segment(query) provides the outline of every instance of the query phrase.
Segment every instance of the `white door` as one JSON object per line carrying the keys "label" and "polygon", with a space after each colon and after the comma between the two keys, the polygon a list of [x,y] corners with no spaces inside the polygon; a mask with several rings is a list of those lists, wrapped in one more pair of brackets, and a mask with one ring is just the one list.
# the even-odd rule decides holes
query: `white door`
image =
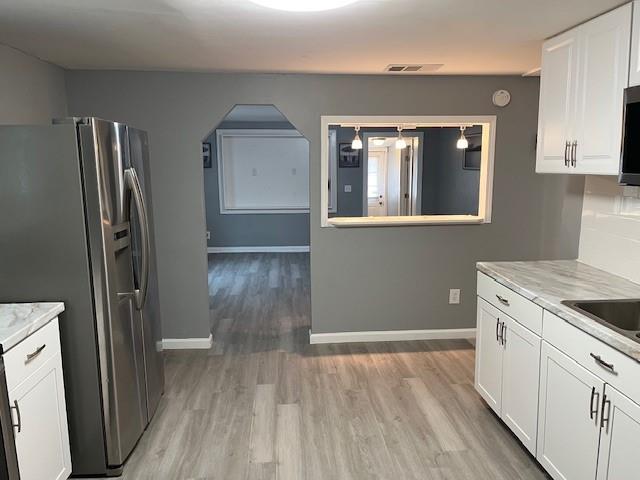
{"label": "white door", "polygon": [[598,480],[636,480],[640,477],[638,463],[638,457],[640,453],[640,406],[607,384],[605,389],[606,399],[604,410],[605,420],[602,428],[598,466]]}
{"label": "white door", "polygon": [[536,458],[552,477],[557,480],[595,480],[598,455],[600,408],[605,384],[599,379],[567,356],[547,343],[542,342],[537,453]]}
{"label": "white door", "polygon": [[368,211],[367,215],[372,216],[387,216],[387,211],[386,187],[387,169],[386,153],[383,151],[373,151],[369,150],[368,154],[367,173],[367,199]]}
{"label": "white door", "polygon": [[539,119],[536,172],[541,173],[566,173],[569,168],[566,164],[566,156],[568,152],[568,143],[572,137],[572,127],[575,114],[575,99],[577,88],[578,38],[578,29],[574,29],[543,43],[539,112]]}
{"label": "white door", "polygon": [[580,59],[576,127],[572,142],[576,141],[575,162],[572,168],[576,173],[618,175],[621,146],[624,89],[628,82],[632,6],[628,4],[580,26]]}
{"label": "white door", "polygon": [[476,389],[493,410],[499,415],[501,414],[502,394],[503,348],[499,339],[502,326],[502,318],[507,316],[482,299],[478,297],[477,302],[476,358],[475,373],[475,385]]}
{"label": "white door", "polygon": [[20,428],[14,427],[15,440],[21,480],[60,480],[68,478],[71,472],[71,465],[62,368],[60,352],[58,352],[22,383],[8,393],[12,409],[14,425],[20,424]]}
{"label": "white door", "polygon": [[509,317],[504,316],[505,327],[503,335],[504,351],[504,358],[502,388],[502,419],[531,453],[535,455],[536,451],[538,408],[539,376],[541,339],[536,335]]}

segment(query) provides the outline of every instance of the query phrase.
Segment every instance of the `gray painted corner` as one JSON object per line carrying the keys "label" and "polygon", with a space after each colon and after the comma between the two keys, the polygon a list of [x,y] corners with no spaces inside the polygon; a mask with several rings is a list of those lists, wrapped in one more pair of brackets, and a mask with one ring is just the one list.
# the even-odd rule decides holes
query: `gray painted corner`
{"label": "gray painted corner", "polygon": [[[153,162],[151,172],[164,326],[167,337],[207,337],[209,330],[204,198],[200,143],[235,104],[274,104],[310,142],[312,327],[314,333],[406,329],[464,328],[475,325],[475,261],[576,258],[577,254],[583,179],[534,174],[539,79],[532,78],[485,76],[478,77],[456,76],[411,77],[303,75],[212,74],[151,72],[71,71],[66,74],[70,114],[94,115],[121,120],[149,131]],[[487,225],[397,227],[346,229],[320,228],[320,116],[325,115],[385,115],[497,115],[497,129],[492,223]],[[507,108],[499,109],[491,105],[491,93],[500,88],[511,90],[513,101]],[[462,288],[462,304],[451,307],[447,304],[448,288]]]}

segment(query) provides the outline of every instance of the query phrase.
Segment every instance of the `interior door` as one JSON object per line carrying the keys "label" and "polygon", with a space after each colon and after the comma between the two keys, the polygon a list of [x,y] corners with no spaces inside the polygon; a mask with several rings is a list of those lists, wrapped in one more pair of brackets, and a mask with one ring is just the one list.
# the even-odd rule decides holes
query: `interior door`
{"label": "interior door", "polygon": [[414,195],[412,178],[413,174],[413,146],[410,144],[400,152],[400,197],[399,202],[400,208],[398,213],[402,216],[407,216],[412,214],[412,199]]}
{"label": "interior door", "polygon": [[369,150],[368,154],[367,173],[367,194],[368,216],[387,216],[387,188],[386,184],[387,176],[387,156],[385,151],[373,151]]}
{"label": "interior door", "polygon": [[640,406],[607,384],[605,388],[606,402],[602,411],[605,416],[605,421],[602,429],[598,465],[598,480],[637,480],[639,476],[638,471],[638,455],[640,451]]}
{"label": "interior door", "polygon": [[624,90],[628,82],[631,17],[632,4],[628,4],[588,22],[581,27],[580,46],[581,57],[579,74],[580,84],[578,91],[577,114],[576,122],[577,130],[576,160],[574,169],[576,173],[603,174],[617,175],[619,171],[622,131],[623,103]]}
{"label": "interior door", "polygon": [[509,317],[504,315],[501,320],[505,322],[504,337],[504,356],[502,390],[502,419],[531,453],[535,456],[536,450],[538,409],[539,374],[540,362],[540,349],[541,339],[536,335]]}
{"label": "interior door", "polygon": [[501,318],[504,314],[478,296],[477,303],[476,357],[475,385],[476,389],[495,412],[500,416],[502,405],[502,393],[503,347],[499,340],[499,332],[501,328]]}
{"label": "interior door", "polygon": [[579,365],[573,360],[544,341],[541,356],[540,399],[538,422],[538,438],[536,458],[552,477],[557,480],[591,480],[596,478],[600,429],[600,406],[605,384],[597,377]]}
{"label": "interior door", "polygon": [[[147,416],[149,421],[155,412],[164,388],[164,368],[162,350],[162,338],[156,254],[154,236],[154,226],[152,208],[152,195],[150,179],[150,163],[148,137],[146,132],[128,127],[129,151],[129,166],[136,170],[143,196],[146,209],[147,228],[150,234],[148,240],[148,255],[147,290],[144,303],[141,312],[143,331]],[[137,215],[132,211],[130,215],[131,221],[133,263],[134,271],[134,281],[137,289],[141,288],[142,262],[143,249],[142,244],[142,227],[136,219]],[[131,202],[131,210],[136,208],[135,202]]]}
{"label": "interior door", "polygon": [[554,173],[567,171],[566,158],[571,140],[573,122],[575,115],[575,100],[577,88],[578,36],[578,29],[573,29],[544,43],[542,55],[542,68],[540,92],[538,139],[536,169],[537,173]]}

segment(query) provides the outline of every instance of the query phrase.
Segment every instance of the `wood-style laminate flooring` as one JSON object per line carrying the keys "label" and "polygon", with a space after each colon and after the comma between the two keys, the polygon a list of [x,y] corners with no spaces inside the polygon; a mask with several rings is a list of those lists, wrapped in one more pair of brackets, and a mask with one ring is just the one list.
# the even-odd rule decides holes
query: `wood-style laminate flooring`
{"label": "wood-style laminate flooring", "polygon": [[125,479],[308,480],[402,480],[407,479],[504,480],[547,479],[541,468],[483,402],[473,388],[474,348],[467,341],[423,341],[309,346],[310,306],[309,254],[218,254],[209,256],[209,283],[211,322],[215,344],[210,351],[167,352],[166,360],[166,391],[154,419],[125,467]]}

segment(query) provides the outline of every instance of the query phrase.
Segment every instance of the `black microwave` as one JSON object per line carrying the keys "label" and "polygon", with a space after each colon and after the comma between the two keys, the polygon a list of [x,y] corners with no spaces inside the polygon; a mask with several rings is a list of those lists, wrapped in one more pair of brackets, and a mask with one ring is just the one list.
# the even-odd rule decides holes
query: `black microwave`
{"label": "black microwave", "polygon": [[623,133],[621,164],[619,179],[619,183],[627,185],[640,185],[640,86],[636,86],[625,89],[624,100],[624,110]]}

